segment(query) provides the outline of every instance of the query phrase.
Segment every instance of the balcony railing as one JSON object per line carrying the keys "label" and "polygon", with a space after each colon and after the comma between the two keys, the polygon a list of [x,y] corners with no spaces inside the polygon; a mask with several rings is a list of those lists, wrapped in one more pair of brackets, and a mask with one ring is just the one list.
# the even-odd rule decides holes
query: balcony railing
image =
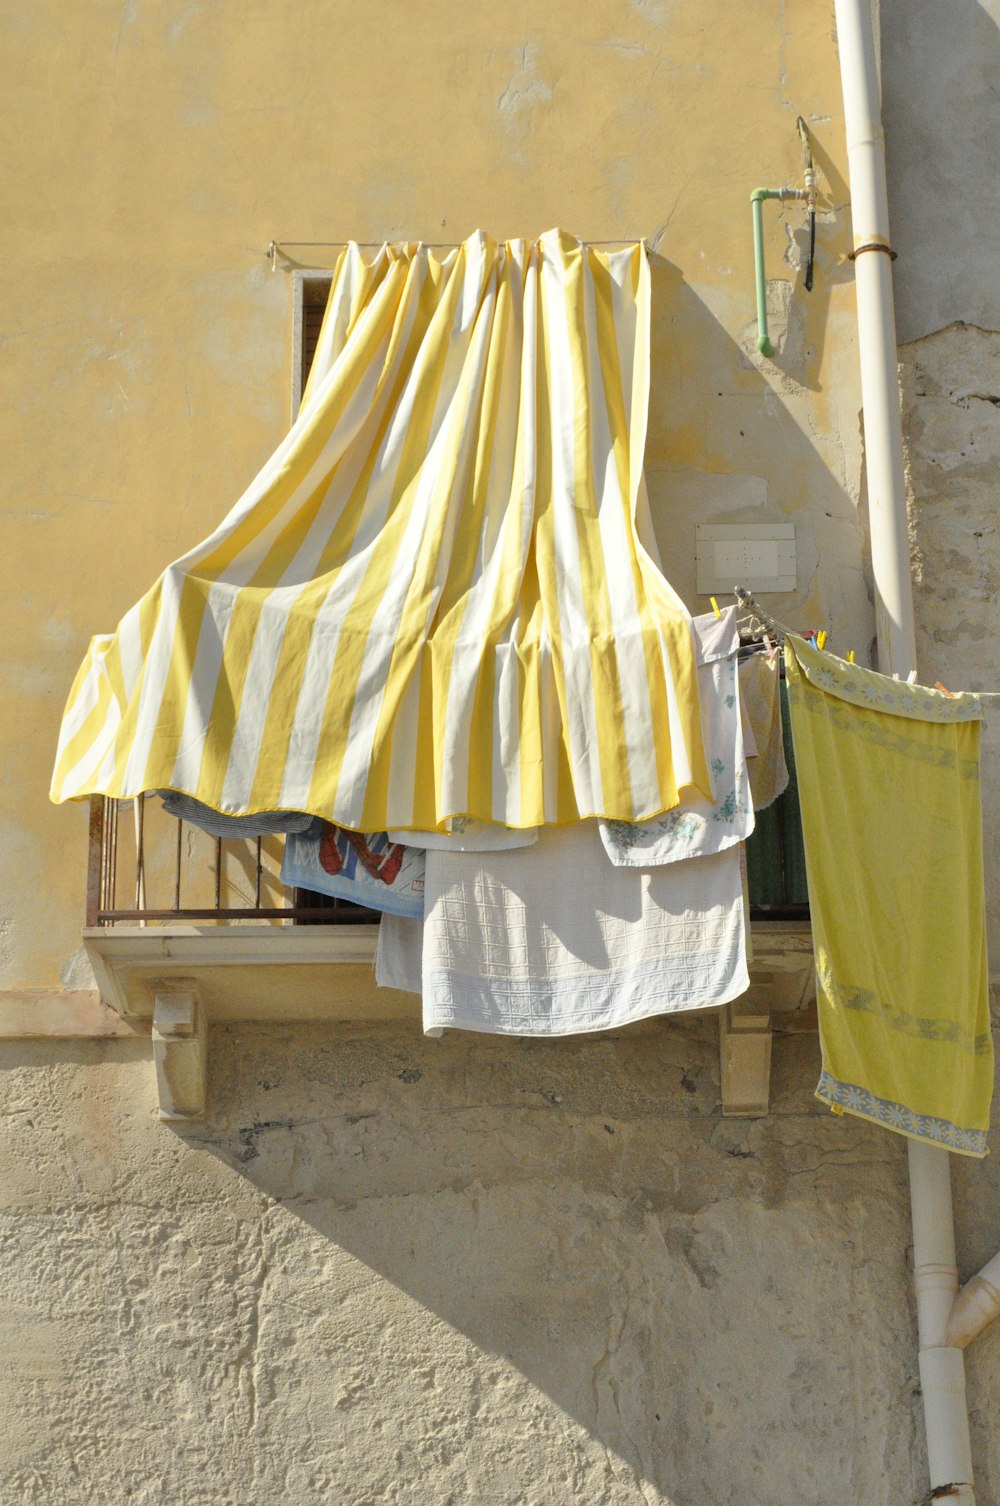
{"label": "balcony railing", "polygon": [[[91,799],[86,917],[87,928],[163,925],[192,921],[228,926],[265,922],[276,927],[312,925],[377,925],[380,913],[337,898],[283,886],[280,879],[283,839],[276,836],[253,839],[215,838],[167,813],[154,795],[123,801],[98,796]],[[785,793],[771,806],[760,813],[746,849],[750,913],[753,922],[808,922],[809,912],[801,822],[784,678],[781,684],[785,754],[791,780]]]}
{"label": "balcony railing", "polygon": [[333,924],[378,924],[379,912],[343,900],[300,889],[286,889],[280,882],[281,838],[233,839],[212,837],[164,812],[153,796],[123,801],[98,797],[91,798],[86,919],[87,927],[164,924],[186,921],[213,922],[225,925],[265,921],[278,925]]}

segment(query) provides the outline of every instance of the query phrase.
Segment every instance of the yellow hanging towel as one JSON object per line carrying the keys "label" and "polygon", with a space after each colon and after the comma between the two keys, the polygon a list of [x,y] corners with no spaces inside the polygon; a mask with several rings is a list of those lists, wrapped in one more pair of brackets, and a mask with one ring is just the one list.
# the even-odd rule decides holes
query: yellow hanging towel
{"label": "yellow hanging towel", "polygon": [[972,693],[953,696],[887,678],[790,637],[785,652],[787,686],[802,815],[817,976],[822,1072],[816,1095],[836,1110],[867,1118],[905,1135],[972,1156],[985,1156],[993,1074],[986,953],[979,770],[980,702]]}

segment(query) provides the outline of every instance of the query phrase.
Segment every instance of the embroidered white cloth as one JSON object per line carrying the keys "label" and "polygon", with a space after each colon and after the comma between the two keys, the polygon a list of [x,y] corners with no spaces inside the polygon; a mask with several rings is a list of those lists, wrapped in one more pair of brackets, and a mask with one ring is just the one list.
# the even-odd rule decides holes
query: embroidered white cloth
{"label": "embroidered white cloth", "polygon": [[617,866],[644,868],[717,853],[746,840],[755,825],[740,707],[737,673],[738,634],[735,606],[717,616],[709,614],[694,618],[698,682],[702,711],[704,741],[716,798],[710,801],[693,790],[678,806],[639,824],[609,819],[600,822],[601,837],[611,862]]}
{"label": "embroidered white cloth", "polygon": [[[424,1031],[449,1027],[522,1036],[553,1036],[614,1028],[651,1015],[713,1006],[732,1000],[748,988],[739,845],[715,855],[650,869],[618,868],[609,863],[594,820],[560,828],[544,827],[535,846],[504,852],[469,854],[427,852],[421,974]],[[416,926],[404,930],[385,917],[377,980],[398,987],[414,987],[419,936]]]}
{"label": "embroidered white cloth", "polygon": [[402,842],[411,847],[422,849],[435,848],[448,851],[472,852],[503,850],[533,845],[537,838],[538,827],[515,828],[492,822],[485,822],[460,815],[449,820],[447,831],[392,829],[389,833],[393,840]]}

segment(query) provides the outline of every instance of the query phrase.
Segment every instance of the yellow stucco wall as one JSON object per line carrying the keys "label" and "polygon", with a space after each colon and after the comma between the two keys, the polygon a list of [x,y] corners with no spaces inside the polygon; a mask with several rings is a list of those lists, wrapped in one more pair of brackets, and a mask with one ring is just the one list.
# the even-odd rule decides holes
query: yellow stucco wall
{"label": "yellow stucco wall", "polygon": [[[38,0],[0,19],[6,67],[7,318],[3,378],[5,684],[0,858],[6,878],[0,923],[0,989],[79,984],[87,812],[49,807],[46,790],[62,704],[90,634],[110,629],[168,561],[209,530],[266,458],[289,420],[292,278],[264,255],[272,238],[312,265],[331,255],[289,242],[415,238],[452,243],[480,226],[499,237],[537,234],[556,223],[588,240],[646,236],[654,247],[654,370],[647,475],[668,574],[693,608],[695,522],[795,519],[800,592],[773,605],[786,620],[830,626],[837,646],[865,651],[872,632],[858,511],[860,453],[845,161],[832,5],[806,0],[614,0],[488,6],[454,0],[229,4]],[[755,356],[749,190],[801,179],[796,115],[810,122],[823,194],[815,291],[807,297],[794,263],[802,243],[802,211],[767,205],[768,257],[779,356],[769,364]]]}

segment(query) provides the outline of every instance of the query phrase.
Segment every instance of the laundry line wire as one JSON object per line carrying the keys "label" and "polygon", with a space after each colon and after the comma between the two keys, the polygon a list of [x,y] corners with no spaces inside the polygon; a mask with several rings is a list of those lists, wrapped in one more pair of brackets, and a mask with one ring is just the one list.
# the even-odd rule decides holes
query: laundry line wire
{"label": "laundry line wire", "polygon": [[[764,631],[775,643],[783,643],[788,634],[803,636],[802,630],[790,627],[766,612],[746,588],[735,586],[733,593],[739,607],[744,616],[737,621],[747,624],[744,630],[749,638],[759,639]],[[1000,701],[1000,691],[975,691],[976,696],[992,705]],[[915,676],[911,675],[908,682],[916,683]]]}

